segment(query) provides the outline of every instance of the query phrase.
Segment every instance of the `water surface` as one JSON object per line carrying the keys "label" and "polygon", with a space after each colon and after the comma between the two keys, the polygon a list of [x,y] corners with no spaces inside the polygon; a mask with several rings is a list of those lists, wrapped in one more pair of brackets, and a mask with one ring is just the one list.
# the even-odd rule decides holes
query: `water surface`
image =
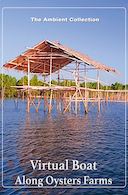
{"label": "water surface", "polygon": [[[4,99],[3,118],[3,167],[4,171],[3,175],[4,181],[4,186],[15,186],[17,176],[24,176],[31,178],[35,177],[38,178],[42,177],[46,178],[49,174],[56,178],[81,178],[85,175],[94,178],[112,178],[113,182],[111,186],[118,186],[120,187],[125,185],[125,103],[109,103],[109,105],[103,104],[103,108],[99,114],[97,110],[97,104],[92,107],[87,115],[84,114],[84,108],[81,102],[81,109],[76,117],[72,111],[71,115],[67,112],[64,116],[61,111],[56,111],[56,105],[53,101],[53,109],[50,116],[47,111],[43,113],[43,99],[39,109],[39,114],[36,113],[33,105],[30,109],[30,115],[27,115],[26,111],[27,103],[23,104],[22,100],[18,100],[18,107],[15,109],[14,99]],[[5,189],[1,188],[1,192],[5,194],[38,194],[63,194],[127,194],[127,189],[97,189],[64,189],[23,189],[13,188],[11,189],[7,188]],[[69,160],[69,170],[63,171],[54,171],[44,170],[46,171],[33,170],[29,159],[39,159],[43,162],[56,162],[60,163],[65,162],[65,158]],[[97,162],[97,171],[93,170],[92,171],[82,170],[73,171],[71,168],[71,162],[76,159],[80,162],[90,163],[91,162]]]}

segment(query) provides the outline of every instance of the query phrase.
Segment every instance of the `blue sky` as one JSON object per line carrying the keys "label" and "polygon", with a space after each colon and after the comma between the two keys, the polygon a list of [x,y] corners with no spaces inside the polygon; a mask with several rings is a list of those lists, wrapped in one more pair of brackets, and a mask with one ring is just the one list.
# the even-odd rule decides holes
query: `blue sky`
{"label": "blue sky", "polygon": [[[116,82],[125,83],[125,9],[121,8],[117,9],[113,8],[108,9],[104,8],[82,8],[85,7],[127,7],[128,6],[128,2],[115,0],[111,1],[92,1],[75,1],[43,1],[43,4],[39,1],[19,1],[17,2],[13,0],[7,1],[1,0],[0,4],[1,8],[1,13],[3,7],[20,7],[18,8],[12,8],[10,9],[4,8],[3,13],[3,63],[12,59],[16,57],[20,54],[24,52],[26,46],[31,47],[42,41],[46,39],[52,41],[58,40],[62,45],[66,45],[71,48],[82,53],[86,54],[91,58],[100,62],[106,65],[114,68],[119,71],[120,71],[121,75],[119,76],[113,73],[114,77],[109,75],[107,77],[109,84]],[[86,18],[90,17],[99,18],[100,22],[90,22],[85,23],[79,22],[54,22],[56,23],[33,22],[31,21],[31,17],[35,17],[43,19],[45,17],[65,17],[69,18],[72,17],[76,18],[79,17]],[[19,78],[23,75],[14,71],[5,72],[5,73]],[[105,80],[107,75],[100,71],[101,80]],[[61,7],[67,7],[69,8],[53,8],[54,6]],[[94,73],[88,73],[88,74],[93,74],[88,76],[92,77]],[[20,8],[23,7],[29,7],[33,7],[33,8]],[[51,8],[41,8],[46,6]],[[77,7],[71,9],[70,7]],[[34,6],[39,8],[35,8]],[[128,84],[128,78],[127,81]]]}

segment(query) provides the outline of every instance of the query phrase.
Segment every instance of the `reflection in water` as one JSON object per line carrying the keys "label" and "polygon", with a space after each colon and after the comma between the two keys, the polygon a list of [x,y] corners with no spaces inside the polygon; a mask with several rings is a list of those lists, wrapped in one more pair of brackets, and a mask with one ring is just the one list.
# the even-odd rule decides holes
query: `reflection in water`
{"label": "reflection in water", "polygon": [[[54,120],[51,115],[42,118],[36,122],[36,118],[34,118],[30,116],[27,117],[26,122],[25,124],[21,126],[19,131],[17,135],[18,144],[18,148],[17,149],[20,156],[20,162],[21,166],[23,166],[29,169],[31,167],[30,163],[30,159],[41,159],[43,163],[44,162],[56,162],[60,163],[65,161],[65,159],[73,160],[83,156],[83,147],[85,144],[88,145],[90,141],[87,137],[86,134],[88,130],[89,130],[87,121],[87,117],[85,118],[86,117],[79,119],[78,117],[74,116],[64,116],[62,115],[58,118],[57,116]],[[46,170],[45,174],[49,172],[47,171]]]}
{"label": "reflection in water", "polygon": [[[85,175],[97,178],[99,177],[112,178],[114,182],[113,185],[124,185],[124,110],[124,104],[111,104],[107,107],[105,107],[104,111],[99,114],[97,112],[97,108],[92,108],[86,116],[83,109],[77,116],[73,115],[63,115],[55,110],[54,107],[51,114],[40,112],[37,114],[32,110],[29,116],[25,115],[25,108],[22,109],[23,104],[19,104],[19,110],[14,110],[11,108],[9,113],[4,117],[9,119],[5,121],[4,148],[4,179],[6,184],[10,174],[13,186],[18,175],[32,178],[34,177],[38,178],[41,177],[46,178],[49,174],[56,178],[61,177],[72,177],[70,178],[81,177]],[[60,163],[65,162],[65,159],[69,159],[69,170],[65,171],[51,171],[47,170],[43,171],[33,170],[29,160],[34,160],[39,159],[43,162],[50,162],[54,163],[56,162]],[[88,162],[97,162],[98,171],[84,171],[80,170],[76,171],[72,171],[71,166],[71,161],[76,159],[80,162],[90,163]],[[74,188],[70,191],[67,189],[53,189],[52,191],[49,189],[38,189],[38,194],[75,194]],[[37,194],[37,189],[20,190],[16,189],[11,193],[20,194],[29,194],[27,193]],[[83,194],[86,190],[79,190],[78,194]],[[93,194],[89,190],[87,194]],[[105,193],[108,194],[106,190]]]}

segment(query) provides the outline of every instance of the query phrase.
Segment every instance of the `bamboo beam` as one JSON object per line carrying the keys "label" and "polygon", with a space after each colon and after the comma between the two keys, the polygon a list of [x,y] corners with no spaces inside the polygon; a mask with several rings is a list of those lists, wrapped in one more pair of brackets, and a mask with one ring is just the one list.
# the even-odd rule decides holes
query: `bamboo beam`
{"label": "bamboo beam", "polygon": [[70,105],[72,100],[75,96],[76,92],[75,91],[74,95],[73,95],[65,109],[64,109],[63,113],[64,115]]}
{"label": "bamboo beam", "polygon": [[18,66],[20,66],[25,68],[29,67],[27,65],[19,64],[11,62],[7,62],[8,64],[13,65],[15,66],[10,69],[14,69]]}
{"label": "bamboo beam", "polygon": [[36,112],[38,113],[38,109],[41,102],[41,98],[38,102],[38,104],[36,108]]}
{"label": "bamboo beam", "polygon": [[89,111],[92,106],[93,106],[94,102],[93,101],[87,111]]}
{"label": "bamboo beam", "polygon": [[[25,47],[26,49],[39,51],[39,49],[37,49],[29,47]],[[21,55],[23,55],[22,53]]]}
{"label": "bamboo beam", "polygon": [[40,75],[47,76],[49,74],[47,73],[42,72],[40,73],[30,73],[30,75]]}

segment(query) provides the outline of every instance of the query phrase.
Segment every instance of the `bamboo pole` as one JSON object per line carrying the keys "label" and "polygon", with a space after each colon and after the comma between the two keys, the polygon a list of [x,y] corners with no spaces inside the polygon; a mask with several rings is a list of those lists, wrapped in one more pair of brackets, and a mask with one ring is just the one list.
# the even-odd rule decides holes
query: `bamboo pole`
{"label": "bamboo pole", "polygon": [[76,89],[75,102],[75,114],[77,114],[77,84],[78,86],[77,79],[77,73],[78,75],[77,68],[77,60],[76,63],[76,68],[75,79],[76,85]]}
{"label": "bamboo pole", "polygon": [[60,70],[58,70],[58,85],[60,85]]}
{"label": "bamboo pole", "polygon": [[60,92],[59,95],[59,109],[61,112],[61,103]]}
{"label": "bamboo pole", "polygon": [[44,93],[44,113],[45,111],[45,91]]}
{"label": "bamboo pole", "polygon": [[41,102],[41,98],[38,102],[38,104],[36,108],[36,113],[40,113],[38,111],[39,106]]}
{"label": "bamboo pole", "polygon": [[76,90],[75,103],[75,114],[77,114],[77,90]]}
{"label": "bamboo pole", "polygon": [[88,112],[93,105],[93,101],[88,109]]}
{"label": "bamboo pole", "polygon": [[52,109],[52,97],[53,91],[51,89],[50,97],[49,110],[49,115]]}
{"label": "bamboo pole", "polygon": [[97,69],[97,81],[98,93],[98,112],[100,112],[100,101],[99,88],[99,69]]}
{"label": "bamboo pole", "polygon": [[[44,84],[46,81],[46,75],[44,74]],[[44,72],[45,74],[45,62],[44,64]]]}
{"label": "bamboo pole", "polygon": [[[29,108],[30,104],[30,93],[28,88],[28,94],[27,101],[27,111],[29,114],[30,110],[30,106]],[[28,87],[30,86],[30,62],[28,57]]]}
{"label": "bamboo pole", "polygon": [[70,105],[72,101],[73,97],[74,98],[76,94],[76,92],[75,92],[69,102],[65,109],[64,109],[63,113],[64,115]]}
{"label": "bamboo pole", "polygon": [[85,66],[85,114],[87,114],[88,110],[87,111],[88,106],[87,97],[87,92],[86,88],[87,90],[87,85],[86,72],[86,63]]}
{"label": "bamboo pole", "polygon": [[[106,101],[108,107],[108,91],[106,94]],[[106,85],[106,90],[108,90],[108,81]]]}
{"label": "bamboo pole", "polygon": [[[79,74],[80,66],[79,68],[80,63],[78,63],[78,87],[80,87],[80,79]],[[80,100],[79,102],[79,112],[80,110]]]}
{"label": "bamboo pole", "polygon": [[57,111],[58,109],[58,97],[57,99]]}
{"label": "bamboo pole", "polygon": [[[71,103],[69,106],[69,113],[71,113]],[[71,101],[71,95],[69,95],[69,101]]]}
{"label": "bamboo pole", "polygon": [[[22,93],[22,101],[24,104],[24,90]],[[24,85],[24,76],[23,78],[23,87]]]}
{"label": "bamboo pole", "polygon": [[51,80],[52,68],[52,49],[51,47],[51,51],[50,62],[50,88],[51,86]]}

